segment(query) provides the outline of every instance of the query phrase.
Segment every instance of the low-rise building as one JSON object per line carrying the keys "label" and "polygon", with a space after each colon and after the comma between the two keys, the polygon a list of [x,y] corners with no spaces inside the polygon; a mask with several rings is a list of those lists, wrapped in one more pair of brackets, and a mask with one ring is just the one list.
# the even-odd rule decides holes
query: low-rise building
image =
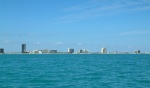
{"label": "low-rise building", "polygon": [[50,53],[57,53],[57,50],[50,50],[49,54]]}
{"label": "low-rise building", "polygon": [[32,50],[34,51],[30,51],[29,54],[42,54],[42,50]]}
{"label": "low-rise building", "polygon": [[48,54],[49,52],[49,50],[48,49],[44,49],[43,51],[42,49],[42,53]]}
{"label": "low-rise building", "polygon": [[76,52],[82,54],[86,54],[90,53],[89,50],[85,49],[80,49],[79,52]]}

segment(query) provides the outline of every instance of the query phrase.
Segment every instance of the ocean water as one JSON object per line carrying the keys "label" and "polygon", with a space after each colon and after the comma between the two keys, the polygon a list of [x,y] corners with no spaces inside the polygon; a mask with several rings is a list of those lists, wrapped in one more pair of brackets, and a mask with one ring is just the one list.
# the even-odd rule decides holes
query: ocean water
{"label": "ocean water", "polygon": [[17,54],[19,55],[11,54],[6,54],[4,55],[0,55],[0,88],[35,88],[33,87],[40,88],[150,88],[150,55],[142,54],[135,55],[129,54],[116,55],[118,54],[113,55],[107,54],[108,55],[92,54],[86,54],[88,55],[80,54],[81,55],[75,54],[41,54],[37,55],[33,54],[31,55],[25,54],[27,55]]}

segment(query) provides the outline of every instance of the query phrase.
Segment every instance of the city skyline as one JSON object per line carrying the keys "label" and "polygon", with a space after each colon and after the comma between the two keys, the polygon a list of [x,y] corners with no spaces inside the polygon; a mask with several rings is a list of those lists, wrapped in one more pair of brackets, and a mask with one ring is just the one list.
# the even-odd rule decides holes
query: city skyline
{"label": "city skyline", "polygon": [[56,49],[40,49],[32,50],[28,51],[26,45],[27,44],[21,44],[21,51],[19,52],[5,52],[4,48],[0,48],[0,54],[22,54],[20,53],[25,54],[150,54],[150,52],[144,51],[141,52],[141,50],[135,50],[131,52],[127,51],[124,52],[120,51],[116,51],[114,50],[113,52],[107,51],[107,48],[103,47],[102,46],[101,51],[91,52],[91,51],[87,49],[82,49],[74,51],[76,50],[73,48],[68,48],[68,50],[64,51],[59,51]]}
{"label": "city skyline", "polygon": [[54,1],[48,0],[22,0],[24,1],[16,0],[0,0],[0,9],[1,13],[0,18],[0,48],[4,48],[6,52],[21,52],[20,44],[24,44],[24,43],[28,45],[27,50],[29,51],[37,49],[55,49],[61,51],[66,51],[69,47],[77,50],[84,49],[89,49],[91,52],[100,51],[102,47],[106,47],[109,52],[116,51],[127,51],[131,52],[135,50],[140,50],[143,52],[150,52],[150,40],[147,38],[150,38],[150,1],[148,0],[116,0],[77,0],[73,1],[63,0],[58,0]]}

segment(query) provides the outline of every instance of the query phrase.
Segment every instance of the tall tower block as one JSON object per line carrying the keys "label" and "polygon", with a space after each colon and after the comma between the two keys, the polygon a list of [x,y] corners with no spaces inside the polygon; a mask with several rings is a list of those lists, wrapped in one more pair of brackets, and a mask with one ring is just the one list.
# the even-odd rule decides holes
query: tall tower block
{"label": "tall tower block", "polygon": [[26,44],[22,44],[22,53],[26,53]]}

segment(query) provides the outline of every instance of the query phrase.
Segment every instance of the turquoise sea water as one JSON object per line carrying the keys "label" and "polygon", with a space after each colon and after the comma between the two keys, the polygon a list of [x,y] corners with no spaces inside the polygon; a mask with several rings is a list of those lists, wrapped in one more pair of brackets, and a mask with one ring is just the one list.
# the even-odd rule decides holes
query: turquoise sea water
{"label": "turquoise sea water", "polygon": [[150,55],[144,55],[140,54],[136,55],[108,55],[110,54],[104,55],[95,55],[89,54],[85,55],[83,54],[79,55],[73,54],[74,55],[68,54],[54,54],[46,55],[48,54],[42,55],[20,55],[9,55],[5,54],[7,55],[0,55],[0,88],[31,88],[35,87],[48,88],[150,88]]}

